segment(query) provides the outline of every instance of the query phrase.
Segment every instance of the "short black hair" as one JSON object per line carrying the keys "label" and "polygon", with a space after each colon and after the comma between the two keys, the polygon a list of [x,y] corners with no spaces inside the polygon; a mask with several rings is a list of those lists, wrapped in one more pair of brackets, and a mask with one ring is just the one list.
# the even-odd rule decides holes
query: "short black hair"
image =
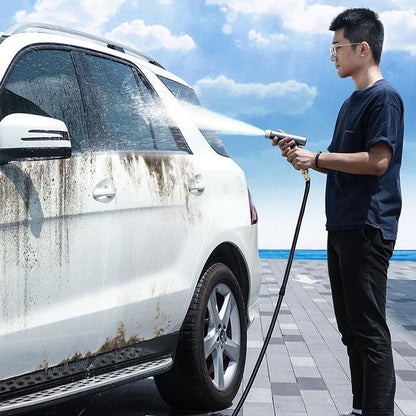
{"label": "short black hair", "polygon": [[349,8],[344,11],[334,18],[328,30],[335,31],[339,29],[344,29],[344,37],[350,40],[351,43],[358,43],[365,41],[369,44],[375,61],[378,65],[380,63],[384,38],[384,28],[382,23],[379,19],[378,14],[372,10],[367,8]]}

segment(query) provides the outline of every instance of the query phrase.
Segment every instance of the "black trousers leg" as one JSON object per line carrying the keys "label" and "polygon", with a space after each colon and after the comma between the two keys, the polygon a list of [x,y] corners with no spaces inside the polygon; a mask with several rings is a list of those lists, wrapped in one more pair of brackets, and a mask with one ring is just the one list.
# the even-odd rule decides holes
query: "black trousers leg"
{"label": "black trousers leg", "polygon": [[346,345],[350,364],[354,408],[363,409],[363,416],[394,416],[395,377],[390,334],[386,321],[385,307],[386,303],[387,270],[395,242],[383,240],[381,232],[375,228],[367,226],[361,230],[328,232],[328,266],[334,306],[338,327],[342,337],[342,342]]}

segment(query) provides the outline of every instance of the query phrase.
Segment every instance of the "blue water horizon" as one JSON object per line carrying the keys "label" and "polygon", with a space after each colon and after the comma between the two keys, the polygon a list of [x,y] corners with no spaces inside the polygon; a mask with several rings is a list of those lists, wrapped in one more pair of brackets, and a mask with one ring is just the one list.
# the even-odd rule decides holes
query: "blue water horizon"
{"label": "blue water horizon", "polygon": [[[300,249],[295,251],[294,259],[301,260],[327,260],[327,255],[326,250],[312,250]],[[280,249],[276,250],[270,249],[259,249],[259,257],[262,259],[288,259],[290,251],[289,249]],[[395,250],[391,259],[391,261],[416,261],[416,250]]]}

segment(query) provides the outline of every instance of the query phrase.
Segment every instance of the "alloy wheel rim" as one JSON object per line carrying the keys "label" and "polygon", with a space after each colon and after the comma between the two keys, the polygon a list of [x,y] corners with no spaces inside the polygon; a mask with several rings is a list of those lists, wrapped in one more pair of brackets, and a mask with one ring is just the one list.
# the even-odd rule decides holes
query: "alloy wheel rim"
{"label": "alloy wheel rim", "polygon": [[216,286],[212,292],[209,298],[206,310],[204,333],[204,353],[208,372],[211,379],[216,388],[221,391],[229,388],[235,378],[240,358],[241,344],[241,338],[240,315],[235,297],[228,285],[221,283]]}

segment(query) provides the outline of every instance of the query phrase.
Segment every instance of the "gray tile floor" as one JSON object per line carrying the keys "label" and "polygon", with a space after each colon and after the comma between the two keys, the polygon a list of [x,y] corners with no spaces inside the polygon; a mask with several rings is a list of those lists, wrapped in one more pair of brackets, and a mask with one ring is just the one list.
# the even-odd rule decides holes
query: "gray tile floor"
{"label": "gray tile floor", "polygon": [[[240,416],[335,416],[350,410],[351,398],[347,357],[336,327],[325,261],[295,260],[293,264],[290,279],[277,324],[266,355]],[[387,306],[390,329],[392,333],[397,381],[395,416],[416,416],[416,262],[392,262],[389,273]],[[36,412],[26,413],[31,415],[106,416],[184,415],[187,413],[170,409],[158,395],[152,379],[147,379],[80,400],[74,400]],[[258,308],[258,315],[249,332],[248,352],[243,387],[247,381],[259,353],[273,313],[286,264],[286,260],[262,260],[263,278]],[[215,414],[231,415],[233,408]]]}

